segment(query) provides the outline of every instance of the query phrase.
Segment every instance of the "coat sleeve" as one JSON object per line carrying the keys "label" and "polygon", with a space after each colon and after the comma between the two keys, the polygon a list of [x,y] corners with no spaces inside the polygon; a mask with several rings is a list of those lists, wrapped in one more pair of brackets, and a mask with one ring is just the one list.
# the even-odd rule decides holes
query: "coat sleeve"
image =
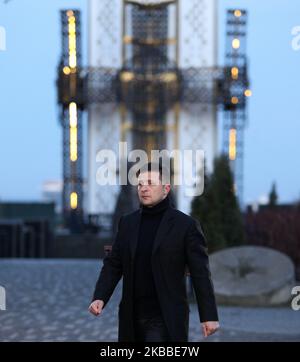
{"label": "coat sleeve", "polygon": [[95,287],[92,300],[104,300],[104,308],[112,295],[114,290],[122,276],[123,272],[123,268],[122,263],[120,252],[120,237],[122,225],[122,216],[119,222],[117,234],[116,236],[110,252],[103,260],[103,265]]}
{"label": "coat sleeve", "polygon": [[209,262],[207,250],[207,243],[199,222],[194,220],[188,229],[185,238],[185,254],[186,260],[190,273],[197,301],[200,320],[201,322],[210,321],[218,321],[218,316],[216,303],[209,265]]}

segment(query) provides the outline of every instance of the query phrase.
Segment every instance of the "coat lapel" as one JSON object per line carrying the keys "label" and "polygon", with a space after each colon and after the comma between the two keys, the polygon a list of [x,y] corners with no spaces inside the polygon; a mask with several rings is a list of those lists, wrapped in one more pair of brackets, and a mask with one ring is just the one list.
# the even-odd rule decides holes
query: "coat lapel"
{"label": "coat lapel", "polygon": [[[162,242],[174,223],[174,219],[172,211],[174,209],[170,206],[165,212],[162,219],[157,232],[155,239],[153,243],[152,255],[154,255],[160,244]],[[136,217],[132,226],[132,230],[130,240],[130,249],[132,260],[134,260],[137,244],[138,240],[142,209],[140,209]]]}
{"label": "coat lapel", "polygon": [[133,223],[131,227],[132,229],[130,240],[130,246],[131,258],[133,261],[135,253],[138,240],[139,231],[141,218],[142,211],[141,207],[137,213],[137,217],[133,220]]}
{"label": "coat lapel", "polygon": [[160,224],[153,244],[152,255],[153,256],[155,252],[158,248],[161,243],[165,238],[174,223],[174,220],[172,210],[173,210],[170,206],[165,212],[162,219]]}

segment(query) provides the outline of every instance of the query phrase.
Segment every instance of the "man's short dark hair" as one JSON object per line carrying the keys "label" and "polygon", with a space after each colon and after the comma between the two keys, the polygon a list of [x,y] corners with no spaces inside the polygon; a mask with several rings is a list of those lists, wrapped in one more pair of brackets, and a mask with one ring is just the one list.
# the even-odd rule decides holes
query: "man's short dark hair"
{"label": "man's short dark hair", "polygon": [[170,172],[168,167],[163,167],[161,163],[153,162],[149,162],[145,164],[136,172],[136,177],[138,178],[141,173],[146,172],[151,172],[151,171],[155,172],[159,172],[160,179],[164,184],[163,179],[166,183],[170,183]]}

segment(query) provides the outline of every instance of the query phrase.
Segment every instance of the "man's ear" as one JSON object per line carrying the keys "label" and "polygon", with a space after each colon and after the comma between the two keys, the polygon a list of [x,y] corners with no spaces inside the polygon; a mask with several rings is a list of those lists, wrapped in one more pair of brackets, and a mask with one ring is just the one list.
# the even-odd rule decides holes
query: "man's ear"
{"label": "man's ear", "polygon": [[170,189],[170,184],[166,184],[165,186],[164,184],[164,193],[165,195],[169,193]]}

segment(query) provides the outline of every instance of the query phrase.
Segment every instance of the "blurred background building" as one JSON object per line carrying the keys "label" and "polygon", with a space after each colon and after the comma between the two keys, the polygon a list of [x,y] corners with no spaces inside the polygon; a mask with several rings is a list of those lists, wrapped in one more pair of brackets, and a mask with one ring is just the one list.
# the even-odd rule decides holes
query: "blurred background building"
{"label": "blurred background building", "polygon": [[[228,155],[234,178],[235,191],[241,203],[243,196],[243,132],[246,119],[246,98],[251,95],[247,73],[246,38],[247,14],[245,10],[231,9],[227,10],[226,29],[226,50],[224,56],[224,66],[218,66],[218,27],[217,2],[211,0],[191,1],[131,1],[127,0],[101,1],[91,0],[89,4],[88,65],[82,65],[82,49],[81,16],[78,10],[61,10],[62,36],[62,53],[58,70],[58,101],[61,108],[61,122],[63,129],[63,212],[65,223],[73,232],[83,231],[86,218],[92,218],[100,227],[106,223],[113,230],[121,214],[131,211],[138,206],[136,192],[132,187],[119,185],[118,175],[122,174],[122,167],[127,167],[126,153],[138,149],[144,150],[150,159],[152,150],[204,151],[206,172],[211,174],[215,157],[222,151]],[[111,178],[118,180],[116,185],[101,185],[101,176],[97,173],[102,161],[96,156],[103,149],[112,150],[117,157],[116,165],[112,165],[108,172]],[[192,198],[186,194],[186,184],[174,188],[174,204],[183,212],[190,213]],[[183,174],[183,163],[172,157],[170,161],[174,178]],[[85,196],[83,190],[83,156],[84,152],[88,160],[87,186]],[[86,144],[83,143],[82,120],[85,111],[88,115],[88,135]],[[220,113],[223,124],[223,135],[218,134],[218,117]],[[119,142],[126,142],[126,150],[120,148]],[[222,150],[218,147],[221,135],[223,139]],[[194,177],[202,170],[191,170]]]}
{"label": "blurred background building", "polygon": [[[244,131],[247,124],[247,99],[251,94],[248,75],[247,36],[248,13],[243,8],[229,6],[222,15],[218,1],[207,0],[157,1],[89,0],[86,12],[73,8],[65,8],[55,15],[61,21],[55,26],[61,40],[56,77],[59,122],[62,138],[62,148],[56,152],[62,155],[62,180],[48,178],[41,185],[39,202],[1,201],[1,256],[98,257],[104,255],[104,245],[111,243],[116,224],[120,215],[138,206],[135,190],[129,186],[99,186],[98,168],[101,164],[96,155],[103,149],[113,150],[118,157],[116,167],[109,170],[112,177],[118,177],[125,165],[120,157],[119,142],[127,142],[127,152],[137,148],[149,153],[153,149],[205,150],[205,177],[210,178],[214,172],[214,159],[222,153],[227,156],[233,177],[234,194],[242,212],[222,209],[220,214],[238,215],[240,227],[245,233],[245,239],[232,228],[228,231],[227,243],[215,237],[210,241],[210,251],[235,244],[229,235],[236,235],[237,243],[268,246],[289,254],[299,266],[299,232],[297,227],[299,215],[298,203],[285,205],[279,204],[275,189],[249,208],[244,201]],[[186,197],[184,187],[174,187],[174,202],[179,209],[198,218],[211,235],[204,216],[193,212],[191,197]],[[199,199],[216,209],[209,197],[209,188],[205,187],[204,195]],[[174,175],[181,173],[180,165],[174,158],[171,163]],[[212,194],[217,195],[219,185],[226,183],[217,170],[219,180]],[[218,204],[226,203],[214,200]]]}
{"label": "blurred background building", "polygon": [[62,211],[62,187],[63,189],[62,181],[50,180],[49,181],[45,181],[42,186],[42,200],[48,202],[53,202],[55,205],[55,212],[59,215]]}

